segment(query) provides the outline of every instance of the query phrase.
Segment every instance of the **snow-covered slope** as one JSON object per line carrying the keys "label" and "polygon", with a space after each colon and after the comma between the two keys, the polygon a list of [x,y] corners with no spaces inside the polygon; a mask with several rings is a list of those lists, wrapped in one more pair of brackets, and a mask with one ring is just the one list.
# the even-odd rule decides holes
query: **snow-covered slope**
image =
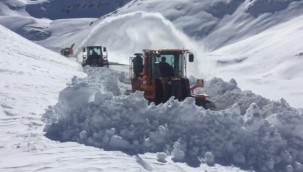
{"label": "snow-covered slope", "polygon": [[72,18],[94,18],[102,16],[114,11],[120,7],[124,5],[131,0],[91,0],[87,1],[81,0],[72,0],[74,1],[66,0],[39,0],[30,3],[26,5],[25,10],[32,16],[38,18],[47,18],[55,20],[55,19]]}
{"label": "snow-covered slope", "polygon": [[75,143],[62,143],[49,140],[44,135],[43,129],[45,125],[41,118],[47,107],[55,104],[58,100],[59,93],[67,84],[71,82],[71,78],[75,75],[79,77],[85,77],[80,65],[74,61],[61,56],[55,53],[37,45],[0,26],[0,88],[0,171],[10,172],[23,171],[115,171],[177,171],[199,171],[203,170],[220,171],[242,171],[235,168],[218,166],[210,167],[203,165],[199,168],[192,168],[182,163],[175,163],[170,160],[166,163],[158,163],[156,154],[149,154],[134,156],[130,156],[120,152],[105,151],[100,149],[89,147]]}
{"label": "snow-covered slope", "polygon": [[0,16],[18,16],[23,15],[28,16],[28,12],[27,14],[25,10],[26,3],[27,5],[27,0],[2,0],[0,3]]}
{"label": "snow-covered slope", "polygon": [[178,0],[172,1],[152,0],[150,1],[134,1],[126,5],[121,9],[119,9],[117,14],[122,14],[135,11],[156,12],[160,12],[163,16],[169,20],[179,29],[183,31],[190,37],[194,38],[197,40],[202,40],[206,49],[212,50],[249,37],[265,30],[272,26],[289,20],[295,17],[303,14],[303,2],[299,0],[213,0],[209,1],[193,0]]}
{"label": "snow-covered slope", "polygon": [[261,33],[244,40],[209,53],[209,58],[213,60],[215,67],[213,75],[227,79],[235,77],[241,88],[246,89],[250,89],[259,94],[277,100],[284,97],[288,100],[290,104],[296,107],[302,107],[303,103],[303,90],[301,86],[303,83],[303,47],[302,43],[303,37],[303,15],[294,19],[271,28]]}

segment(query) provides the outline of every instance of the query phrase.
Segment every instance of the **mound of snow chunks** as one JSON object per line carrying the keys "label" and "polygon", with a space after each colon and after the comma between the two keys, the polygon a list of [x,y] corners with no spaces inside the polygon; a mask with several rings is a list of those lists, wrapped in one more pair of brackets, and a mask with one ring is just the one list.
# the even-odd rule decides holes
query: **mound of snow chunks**
{"label": "mound of snow chunks", "polygon": [[291,107],[283,99],[279,102],[270,101],[249,91],[241,91],[233,79],[229,82],[225,82],[221,79],[215,78],[206,83],[205,89],[219,109],[215,111],[208,110],[195,106],[194,98],[188,98],[181,103],[172,98],[166,103],[155,106],[152,102],[151,106],[143,97],[143,92],[138,92],[128,95],[115,95],[109,91],[90,86],[87,79],[74,78],[71,84],[61,92],[58,103],[48,109],[44,116],[46,123],[45,131],[48,138],[61,141],[72,141],[108,150],[117,150],[132,154],[151,152],[158,152],[158,161],[165,162],[165,157],[170,156],[174,161],[185,162],[193,166],[202,163],[206,163],[210,165],[217,163],[228,165],[234,165],[246,169],[251,169],[262,172],[299,172],[303,172],[303,118],[302,111]]}

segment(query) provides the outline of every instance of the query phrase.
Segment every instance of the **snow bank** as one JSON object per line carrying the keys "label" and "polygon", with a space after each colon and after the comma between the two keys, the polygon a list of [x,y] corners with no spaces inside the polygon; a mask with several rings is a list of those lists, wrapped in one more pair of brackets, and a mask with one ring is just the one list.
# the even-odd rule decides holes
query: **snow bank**
{"label": "snow bank", "polygon": [[[213,163],[232,164],[245,168],[253,168],[258,171],[275,171],[279,169],[293,169],[297,171],[301,171],[303,160],[302,141],[303,137],[301,125],[303,121],[302,112],[290,107],[284,100],[280,102],[272,102],[250,92],[240,90],[234,80],[228,82],[215,78],[208,82],[205,90],[210,94],[220,110],[216,111],[205,110],[201,107],[194,106],[194,98],[188,98],[184,101],[180,102],[170,99],[167,103],[156,106],[152,104],[148,105],[141,92],[137,92],[128,96],[120,95],[119,88],[120,81],[114,75],[120,74],[106,68],[98,69],[86,68],[89,78],[83,79],[74,78],[71,84],[61,92],[58,104],[49,108],[44,117],[48,124],[45,128],[47,137],[58,141],[73,141],[109,150],[118,150],[133,154],[149,152],[164,152],[159,154],[158,159],[164,161],[165,155],[170,155],[174,161],[186,162],[193,166],[197,166],[202,162],[212,165]],[[106,79],[113,80],[110,87],[106,87]]]}

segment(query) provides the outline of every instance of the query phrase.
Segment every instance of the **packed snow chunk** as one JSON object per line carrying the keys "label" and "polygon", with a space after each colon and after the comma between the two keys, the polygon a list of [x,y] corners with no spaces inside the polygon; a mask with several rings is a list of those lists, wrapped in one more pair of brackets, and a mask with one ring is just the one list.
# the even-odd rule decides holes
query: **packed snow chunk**
{"label": "packed snow chunk", "polygon": [[172,159],[175,161],[184,161],[184,160],[186,153],[187,149],[186,151],[187,144],[184,140],[180,138],[180,139],[177,140],[177,143],[176,141],[173,147],[174,147],[174,148],[172,152]]}
{"label": "packed snow chunk", "polygon": [[294,170],[292,166],[291,165],[287,165],[286,168],[286,170],[284,171],[289,172],[293,172]]}
{"label": "packed snow chunk", "polygon": [[157,161],[162,162],[166,162],[167,154],[163,152],[159,152],[161,153],[157,153]]}
{"label": "packed snow chunk", "polygon": [[116,150],[118,149],[121,150],[121,149],[124,150],[128,149],[130,145],[129,145],[128,141],[124,140],[122,137],[115,135],[113,136],[112,136],[107,146],[108,148]]}
{"label": "packed snow chunk", "polygon": [[[303,158],[303,142],[302,127],[303,119],[301,110],[290,107],[285,101],[277,102],[271,101],[247,91],[243,91],[237,87],[236,81],[225,82],[221,79],[215,78],[206,83],[205,91],[210,93],[212,100],[222,110],[212,111],[196,106],[193,98],[187,98],[182,103],[172,98],[165,103],[155,106],[154,104],[148,105],[148,101],[143,96],[143,92],[135,92],[127,96],[119,94],[120,84],[125,87],[116,77],[120,73],[107,69],[97,69],[87,68],[88,77],[83,79],[74,79],[73,83],[60,93],[58,104],[50,108],[43,118],[48,122],[45,128],[46,136],[52,139],[62,141],[74,141],[88,145],[111,150],[117,150],[132,154],[151,152],[163,152],[158,154],[158,161],[165,162],[166,156],[170,155],[173,161],[185,162],[193,166],[199,165],[201,161],[211,165],[215,163],[233,164],[246,169],[252,168],[256,171],[276,171],[280,169],[297,171],[302,168]],[[106,86],[108,78],[113,79],[117,88],[113,89]],[[78,95],[85,98],[77,102]]]}
{"label": "packed snow chunk", "polygon": [[79,136],[81,140],[83,140],[87,137],[87,133],[84,129],[82,132],[80,132]]}
{"label": "packed snow chunk", "polygon": [[261,121],[261,115],[259,107],[254,103],[252,103],[248,109],[247,109],[245,114],[244,115],[244,119],[245,123],[252,123],[256,121],[256,122]]}
{"label": "packed snow chunk", "polygon": [[295,170],[293,171],[298,172],[303,171],[303,165],[301,163],[297,162],[294,164],[294,166]]}
{"label": "packed snow chunk", "polygon": [[208,165],[214,165],[215,160],[215,156],[210,152],[206,152],[204,157],[205,161]]}

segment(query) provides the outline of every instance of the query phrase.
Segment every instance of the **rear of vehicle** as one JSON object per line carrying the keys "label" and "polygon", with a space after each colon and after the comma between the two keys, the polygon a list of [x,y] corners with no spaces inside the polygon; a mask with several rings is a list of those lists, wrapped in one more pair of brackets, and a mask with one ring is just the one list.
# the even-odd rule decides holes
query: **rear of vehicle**
{"label": "rear of vehicle", "polygon": [[109,65],[108,59],[108,55],[107,51],[105,47],[97,46],[88,46],[84,48],[83,49],[82,53],[83,59],[82,66],[84,66],[88,65],[92,67],[108,67]]}

